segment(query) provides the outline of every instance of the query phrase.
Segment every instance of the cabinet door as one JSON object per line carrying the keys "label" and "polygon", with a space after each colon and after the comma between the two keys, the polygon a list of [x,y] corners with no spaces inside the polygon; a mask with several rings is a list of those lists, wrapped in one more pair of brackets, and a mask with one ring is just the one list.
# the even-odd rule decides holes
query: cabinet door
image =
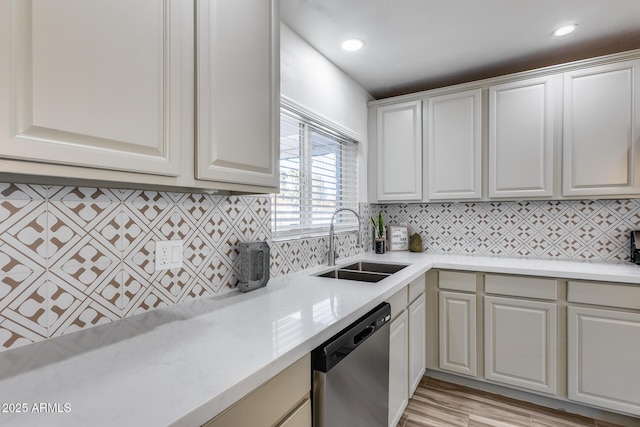
{"label": "cabinet door", "polygon": [[477,353],[476,346],[476,295],[451,292],[439,292],[439,365],[440,369],[462,374],[473,376],[477,375],[476,366]]}
{"label": "cabinet door", "polygon": [[476,199],[481,197],[481,89],[428,98],[428,133],[427,142],[428,200]]}
{"label": "cabinet door", "polygon": [[638,148],[640,133],[640,90],[638,83],[640,68],[640,61],[628,61],[565,73],[564,78],[563,153],[563,195],[567,196],[620,195],[640,192],[640,177],[638,171]]}
{"label": "cabinet door", "polygon": [[232,0],[197,0],[197,13],[197,113],[196,175],[200,179],[273,187],[279,186],[279,25],[278,0],[247,0],[240,2]]}
{"label": "cabinet door", "polygon": [[422,200],[422,117],[420,100],[394,105],[379,107],[377,111],[377,197],[378,201],[417,201]]}
{"label": "cabinet door", "polygon": [[548,76],[489,87],[489,197],[507,197],[553,196],[553,145],[554,127],[552,77]]}
{"label": "cabinet door", "polygon": [[400,419],[408,403],[408,377],[409,373],[408,360],[408,320],[407,311],[405,310],[391,323],[390,328],[389,396],[389,426],[396,426]]}
{"label": "cabinet door", "polygon": [[409,392],[409,396],[412,396],[417,388],[425,372],[426,366],[426,325],[425,296],[423,293],[409,306]]}
{"label": "cabinet door", "polygon": [[557,307],[555,303],[492,297],[484,297],[485,378],[489,380],[555,395],[557,391]]}
{"label": "cabinet door", "polygon": [[634,415],[640,415],[640,369],[639,359],[640,351],[640,314],[626,312],[575,307],[568,307],[568,397],[572,400]]}
{"label": "cabinet door", "polygon": [[193,7],[186,2],[159,0],[136,2],[124,0],[97,0],[89,2],[78,0],[40,1],[23,0],[19,1],[3,1],[0,7],[0,27],[4,28],[0,42],[0,126],[0,157],[49,163],[174,176],[179,173],[180,126],[192,126],[192,117],[184,124],[181,109],[190,109],[193,102],[190,75],[192,56],[185,51],[192,48],[193,22],[187,18],[193,14]]}

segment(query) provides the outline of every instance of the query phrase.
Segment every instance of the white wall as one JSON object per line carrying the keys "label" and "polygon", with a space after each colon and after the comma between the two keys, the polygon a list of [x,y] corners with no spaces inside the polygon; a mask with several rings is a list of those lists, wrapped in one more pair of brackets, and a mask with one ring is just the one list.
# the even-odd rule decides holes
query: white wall
{"label": "white wall", "polygon": [[314,115],[336,124],[350,136],[359,141],[359,202],[367,202],[367,102],[373,99],[368,92],[285,25],[281,23],[281,96]]}

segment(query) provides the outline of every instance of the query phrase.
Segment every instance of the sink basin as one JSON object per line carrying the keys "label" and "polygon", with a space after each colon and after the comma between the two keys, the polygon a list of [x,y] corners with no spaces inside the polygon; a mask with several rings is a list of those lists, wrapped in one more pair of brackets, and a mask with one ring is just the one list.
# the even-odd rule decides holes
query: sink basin
{"label": "sink basin", "polygon": [[366,272],[351,270],[336,269],[318,275],[316,276],[336,279],[351,280],[370,282],[375,283],[391,275],[390,274],[370,272]]}
{"label": "sink basin", "polygon": [[369,262],[362,261],[342,267],[340,269],[349,270],[364,271],[368,272],[383,273],[392,274],[397,272],[401,270],[408,265],[394,264],[388,264]]}
{"label": "sink basin", "polygon": [[361,261],[341,267],[316,275],[316,276],[337,279],[360,281],[374,283],[384,279],[406,267],[408,265],[394,264],[387,264]]}

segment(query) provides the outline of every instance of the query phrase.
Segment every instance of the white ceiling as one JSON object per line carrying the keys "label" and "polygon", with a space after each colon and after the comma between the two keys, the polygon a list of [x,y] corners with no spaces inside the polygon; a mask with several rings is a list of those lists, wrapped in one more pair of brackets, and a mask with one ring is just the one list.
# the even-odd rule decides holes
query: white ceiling
{"label": "white ceiling", "polygon": [[[281,0],[282,21],[378,99],[395,95],[513,72],[627,50],[640,48],[640,0]],[[362,38],[366,44],[360,52],[341,51],[340,43],[350,37]],[[566,23],[578,23],[578,29],[572,34],[559,38],[551,36],[554,29]]]}

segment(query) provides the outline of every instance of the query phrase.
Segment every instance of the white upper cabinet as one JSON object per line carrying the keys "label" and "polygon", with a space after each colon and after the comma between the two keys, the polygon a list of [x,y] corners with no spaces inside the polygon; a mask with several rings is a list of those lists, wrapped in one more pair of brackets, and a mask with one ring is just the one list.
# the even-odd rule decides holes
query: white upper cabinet
{"label": "white upper cabinet", "polygon": [[489,90],[489,159],[488,164],[489,186],[489,197],[494,198],[553,196],[554,122],[552,76],[537,78],[491,86]]}
{"label": "white upper cabinet", "polygon": [[196,37],[197,53],[197,112],[196,177],[201,179],[271,187],[278,187],[279,180],[279,17],[277,0],[244,0],[240,2],[232,0],[198,0],[197,5],[197,33]]}
{"label": "white upper cabinet", "polygon": [[422,113],[420,100],[385,106],[377,108],[377,201],[422,201]]}
{"label": "white upper cabinet", "polygon": [[636,60],[598,66],[564,73],[563,151],[563,179],[562,192],[564,196],[622,195],[640,193],[640,175],[638,171],[638,148],[640,133],[640,91],[638,84],[640,69],[640,61]]}
{"label": "white upper cabinet", "polygon": [[[422,127],[424,142],[423,178],[424,194],[422,201],[444,201],[537,198],[555,199],[598,196],[623,197],[640,193],[640,50],[572,63],[412,94],[395,99],[395,106],[384,100],[371,102],[370,106],[378,105],[378,132],[382,129],[380,121],[381,107],[389,111],[424,100],[422,123],[407,119],[402,130],[394,129],[394,134],[404,134],[407,141]],[[378,158],[378,201],[405,201],[419,200],[414,182],[420,165],[404,161],[405,170],[397,173],[397,162],[393,163],[394,173],[382,170],[380,165],[388,160]],[[407,144],[385,144],[393,159],[410,159],[418,150],[405,148]],[[381,186],[380,181],[398,186],[404,193],[395,198]],[[378,134],[378,155],[380,155],[380,139],[388,137]],[[481,99],[485,90],[488,94],[488,102]]]}
{"label": "white upper cabinet", "polygon": [[184,39],[192,39],[193,24],[182,18],[193,14],[193,8],[185,1],[154,0],[133,2],[126,0],[96,0],[89,2],[79,0],[37,1],[3,1],[0,7],[0,147],[0,157],[56,164],[174,176],[179,175],[179,153],[180,127],[189,124],[181,123],[181,83],[184,59],[181,55]]}
{"label": "white upper cabinet", "polygon": [[481,174],[482,154],[481,131],[481,88],[467,91],[432,97],[427,100],[427,182],[428,190],[427,199],[432,200],[479,199],[481,195]]}

